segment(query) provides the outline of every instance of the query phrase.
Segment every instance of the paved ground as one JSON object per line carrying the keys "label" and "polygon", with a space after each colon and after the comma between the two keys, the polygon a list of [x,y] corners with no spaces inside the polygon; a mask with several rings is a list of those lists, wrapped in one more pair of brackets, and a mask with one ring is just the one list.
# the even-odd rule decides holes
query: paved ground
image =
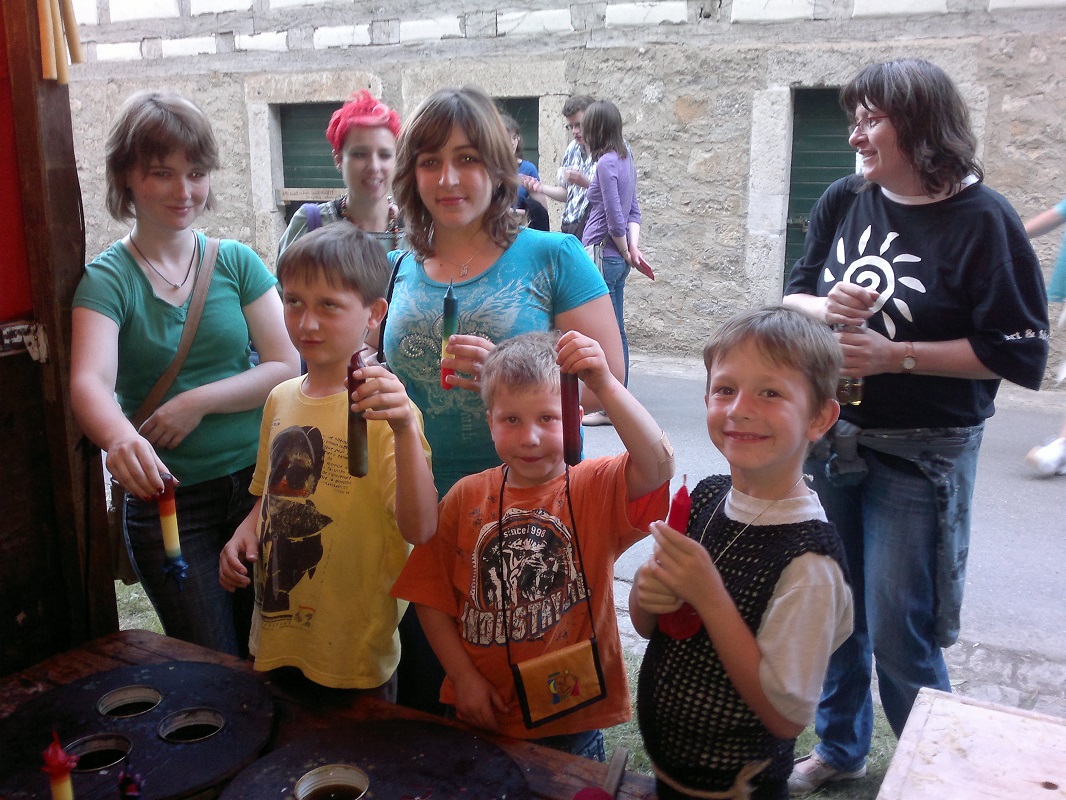
{"label": "paved ground", "polygon": [[[1066,528],[1059,517],[1066,499],[1066,476],[1048,479],[1035,478],[1022,461],[1032,445],[1057,433],[1066,410],[1066,392],[1034,393],[1004,384],[997,402],[998,412],[987,424],[979,466],[961,641],[945,652],[955,689],[961,694],[1066,717]],[[700,360],[662,358],[634,352],[631,356],[631,388],[667,432],[675,449],[677,472],[672,488],[678,488],[682,472],[691,475],[690,486],[706,475],[726,471],[725,461],[709,441],[704,422],[704,372]],[[627,602],[632,573],[650,555],[650,540],[643,541],[626,553],[617,563],[616,599],[624,644],[631,650],[642,653],[643,643],[629,625]],[[618,452],[621,446],[613,428],[586,428],[586,455],[594,456]]]}

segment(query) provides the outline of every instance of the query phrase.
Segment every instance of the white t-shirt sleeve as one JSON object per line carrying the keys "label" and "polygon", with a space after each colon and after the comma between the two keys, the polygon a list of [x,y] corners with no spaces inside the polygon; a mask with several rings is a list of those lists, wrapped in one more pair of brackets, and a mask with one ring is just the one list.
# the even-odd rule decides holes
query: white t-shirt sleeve
{"label": "white t-shirt sleeve", "polygon": [[830,655],[852,633],[853,623],[852,595],[838,563],[831,558],[814,553],[806,553],[792,561],[782,572],[760,624],[756,638],[762,654],[759,676],[763,690],[775,710],[791,722],[806,727],[813,720]]}

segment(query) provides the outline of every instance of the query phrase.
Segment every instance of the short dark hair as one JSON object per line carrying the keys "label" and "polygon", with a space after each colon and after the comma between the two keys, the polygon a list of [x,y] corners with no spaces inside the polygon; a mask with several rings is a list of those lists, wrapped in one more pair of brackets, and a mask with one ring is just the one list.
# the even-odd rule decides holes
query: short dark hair
{"label": "short dark hair", "polygon": [[983,179],[983,171],[976,157],[977,140],[971,128],[969,111],[955,84],[940,67],[922,59],[902,59],[865,66],[840,92],[840,103],[849,118],[854,118],[856,108],[873,106],[888,116],[896,132],[899,148],[918,173],[923,190],[931,197],[958,185],[971,173]]}
{"label": "short dark hair", "polygon": [[514,150],[494,102],[485,92],[475,86],[439,89],[423,101],[402,128],[397,147],[396,169],[393,182],[394,194],[405,221],[405,234],[409,246],[422,258],[434,255],[431,238],[433,220],[418,191],[416,175],[419,154],[441,150],[455,126],[461,128],[477,151],[495,187],[489,207],[484,216],[482,226],[496,244],[505,249],[516,239],[519,227],[510,210],[516,201],[518,184]]}
{"label": "short dark hair", "polygon": [[277,278],[283,289],[287,282],[294,280],[309,281],[319,276],[324,276],[329,285],[358,293],[366,306],[385,296],[391,269],[383,247],[378,241],[352,224],[340,221],[322,227],[300,237],[282,253],[277,264]]}
{"label": "short dark hair", "polygon": [[582,94],[573,95],[566,100],[562,109],[562,116],[569,117],[579,112],[587,109],[595,100],[592,96]]}
{"label": "short dark hair", "polygon": [[816,414],[829,401],[835,399],[837,384],[843,361],[840,347],[829,328],[804,312],[790,307],[776,305],[747,311],[729,318],[708,341],[703,352],[707,376],[706,391],[710,392],[713,367],[722,357],[741,346],[752,343],[765,358],[772,363],[795,370],[803,375],[807,381],[812,414]]}
{"label": "short dark hair", "polygon": [[[110,131],[105,145],[106,207],[113,218],[124,222],[136,216],[127,181],[128,171],[136,166],[145,171],[155,162],[164,160],[177,151],[182,151],[189,161],[211,173],[219,167],[218,147],[209,120],[200,108],[186,98],[172,91],[143,90],[130,95],[123,104]],[[213,194],[209,192],[205,208],[213,208]]]}
{"label": "short dark hair", "polygon": [[617,107],[610,101],[596,101],[588,107],[582,125],[583,136],[592,158],[598,159],[607,152],[614,152],[621,158],[627,158],[628,152],[622,134],[623,124],[621,114]]}
{"label": "short dark hair", "polygon": [[480,379],[480,391],[482,399],[487,408],[491,409],[496,391],[500,386],[530,390],[543,387],[558,390],[560,386],[560,371],[556,360],[559,332],[533,332],[520,335],[504,341],[488,354],[483,364]]}

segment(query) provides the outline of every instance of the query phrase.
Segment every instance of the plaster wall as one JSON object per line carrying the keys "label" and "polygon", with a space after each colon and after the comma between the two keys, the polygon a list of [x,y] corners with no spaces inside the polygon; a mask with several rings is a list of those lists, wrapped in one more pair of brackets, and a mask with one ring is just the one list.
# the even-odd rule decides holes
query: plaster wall
{"label": "plaster wall", "polygon": [[[126,230],[103,210],[103,142],[115,111],[126,96],[139,88],[168,87],[198,101],[216,125],[224,166],[214,177],[216,208],[203,219],[205,229],[248,242],[271,264],[283,221],[275,194],[282,186],[278,106],[289,103],[339,100],[364,85],[406,115],[439,86],[474,83],[496,96],[540,97],[540,172],[551,180],[568,139],[559,112],[566,97],[577,91],[611,99],[620,107],[637,160],[643,217],[642,244],[659,275],[654,284],[636,274],[627,286],[627,328],[635,347],[679,354],[696,354],[715,323],[734,310],[780,298],[790,171],[793,91],[799,88],[840,86],[866,62],[906,56],[925,57],[946,67],[970,101],[989,185],[1002,192],[1025,219],[1065,197],[1066,80],[1053,66],[1066,64],[1066,0],[705,0],[569,4],[553,0],[533,0],[520,6],[485,7],[467,0],[411,1],[385,7],[362,0],[151,0],[76,0],[88,62],[72,68],[70,94],[90,253],[98,252]],[[1043,262],[1050,266],[1059,236],[1035,242]]]}

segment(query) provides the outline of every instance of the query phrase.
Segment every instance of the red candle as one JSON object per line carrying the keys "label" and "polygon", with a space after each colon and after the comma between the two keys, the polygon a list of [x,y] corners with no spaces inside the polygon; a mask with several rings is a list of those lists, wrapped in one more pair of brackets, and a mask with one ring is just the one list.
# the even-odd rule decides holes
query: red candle
{"label": "red candle", "polygon": [[577,375],[572,373],[561,373],[560,377],[564,452],[564,459],[567,464],[573,466],[581,462],[581,449],[579,389]]}
{"label": "red candle", "polygon": [[[681,607],[675,611],[660,615],[657,621],[658,629],[666,635],[677,640],[691,638],[702,628],[702,621],[695,609],[687,603],[683,603]],[[684,475],[682,485],[672,498],[667,521],[668,526],[683,533],[687,530],[692,503],[687,486],[687,475]]]}
{"label": "red candle", "polygon": [[44,761],[42,771],[49,775],[51,793],[53,800],[73,800],[73,792],[70,773],[77,765],[78,757],[67,754],[62,748],[56,731],[53,731],[54,740],[42,754]]}
{"label": "red candle", "polygon": [[448,375],[453,375],[455,371],[453,367],[445,366],[446,362],[452,358],[447,351],[448,339],[457,332],[458,322],[458,306],[451,282],[449,286],[444,298],[442,320],[442,335],[440,381],[442,389],[450,390],[452,386],[446,379]]}
{"label": "red candle", "polygon": [[352,411],[350,394],[366,381],[354,378],[354,372],[365,367],[360,354],[356,352],[350,359],[348,377],[348,391],[349,395],[348,414],[348,472],[353,477],[365,477],[368,473],[367,421],[361,412]]}

